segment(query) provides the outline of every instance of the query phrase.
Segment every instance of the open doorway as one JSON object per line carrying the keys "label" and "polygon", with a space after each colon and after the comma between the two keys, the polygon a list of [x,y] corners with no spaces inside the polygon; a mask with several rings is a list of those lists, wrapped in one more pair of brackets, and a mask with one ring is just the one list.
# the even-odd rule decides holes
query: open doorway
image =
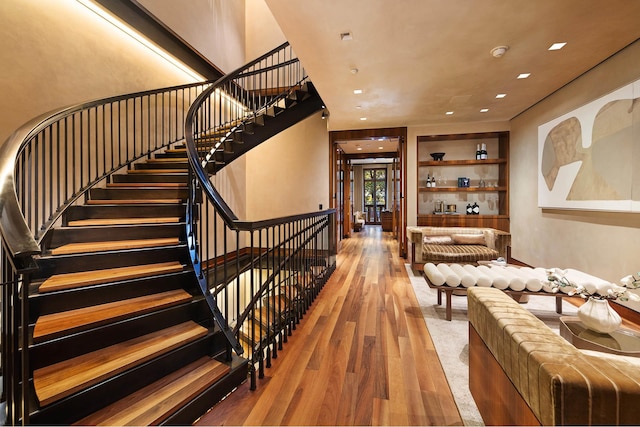
{"label": "open doorway", "polygon": [[368,225],[381,226],[384,232],[391,232],[398,242],[400,256],[405,256],[407,244],[405,231],[406,223],[406,137],[407,132],[406,128],[386,128],[346,131],[330,131],[331,157],[331,195],[332,207],[336,209],[336,231],[338,242],[360,229],[355,218],[360,214]]}

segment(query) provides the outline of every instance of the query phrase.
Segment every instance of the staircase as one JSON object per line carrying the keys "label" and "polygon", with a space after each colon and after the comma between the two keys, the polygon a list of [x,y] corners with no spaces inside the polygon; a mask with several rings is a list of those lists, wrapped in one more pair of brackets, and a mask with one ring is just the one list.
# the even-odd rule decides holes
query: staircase
{"label": "staircase", "polygon": [[206,169],[208,173],[215,174],[231,162],[266,140],[299,122],[314,113],[324,108],[323,102],[312,83],[306,82],[289,90],[285,96],[275,97],[270,101],[268,96],[264,101],[270,103],[268,107],[261,109],[253,116],[235,120],[221,125],[212,130],[204,132],[196,137],[195,142],[199,156],[206,162]]}
{"label": "staircase", "polygon": [[105,188],[92,188],[85,204],[67,208],[60,227],[52,229],[43,240],[43,252],[31,286],[29,299],[31,344],[30,349],[33,386],[37,400],[30,404],[30,422],[36,424],[60,424],[149,425],[163,423],[189,424],[247,378],[247,361],[238,357],[230,358],[226,341],[213,322],[190,265],[184,235],[184,217],[187,192],[188,164],[184,148],[174,148],[138,164],[126,173],[114,175]]}
{"label": "staircase", "polygon": [[[119,96],[70,107],[23,125],[0,149],[0,207],[2,287],[2,399],[8,424],[123,425],[190,424],[250,376],[254,389],[257,370],[261,377],[335,267],[334,213],[328,210],[254,222],[238,220],[208,178],[259,144],[325,107],[287,43],[214,83],[206,82]],[[247,287],[240,286],[240,275],[251,270],[260,271],[260,280]]]}

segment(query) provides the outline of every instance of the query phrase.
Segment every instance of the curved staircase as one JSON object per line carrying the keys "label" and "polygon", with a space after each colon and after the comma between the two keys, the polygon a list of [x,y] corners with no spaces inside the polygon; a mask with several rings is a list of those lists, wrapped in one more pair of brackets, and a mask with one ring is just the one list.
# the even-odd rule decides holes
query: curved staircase
{"label": "curved staircase", "polygon": [[174,148],[138,164],[125,174],[113,175],[113,181],[104,188],[91,189],[86,203],[66,209],[61,226],[53,229],[43,238],[43,254],[38,261],[42,268],[33,276],[29,301],[32,343],[30,349],[34,388],[37,401],[33,403],[29,422],[37,424],[62,424],[149,425],[161,423],[189,423],[247,378],[247,361],[236,357],[231,359],[225,339],[214,325],[191,268],[184,236],[184,205],[187,194],[187,159],[183,148]]}
{"label": "curved staircase", "polygon": [[0,211],[2,286],[2,405],[7,424],[124,425],[190,424],[248,378],[255,389],[256,371],[261,377],[335,267],[334,212],[330,210],[253,222],[239,220],[212,186],[210,176],[264,141],[325,107],[287,42],[222,79],[126,95],[76,105],[32,120],[16,131],[0,149]]}

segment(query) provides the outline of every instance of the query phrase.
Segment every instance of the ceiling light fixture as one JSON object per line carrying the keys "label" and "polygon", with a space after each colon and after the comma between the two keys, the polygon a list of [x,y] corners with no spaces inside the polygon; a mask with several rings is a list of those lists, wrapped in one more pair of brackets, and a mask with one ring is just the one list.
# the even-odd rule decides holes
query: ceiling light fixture
{"label": "ceiling light fixture", "polygon": [[550,51],[559,50],[563,48],[567,43],[565,42],[557,42],[559,43],[554,43],[547,49]]}
{"label": "ceiling light fixture", "polygon": [[361,121],[365,121],[368,119],[365,117],[361,117],[360,119]]}
{"label": "ceiling light fixture", "polygon": [[377,147],[381,150],[385,147],[382,146]]}
{"label": "ceiling light fixture", "polygon": [[353,40],[353,36],[351,32],[349,31],[341,33],[340,34],[340,39],[343,41],[349,41]]}
{"label": "ceiling light fixture", "polygon": [[493,57],[498,58],[502,57],[507,51],[510,48],[507,46],[498,46],[491,49],[490,53]]}
{"label": "ceiling light fixture", "polygon": [[361,89],[356,89],[352,92],[355,94],[362,94],[363,92],[363,90]]}
{"label": "ceiling light fixture", "polygon": [[488,108],[484,108],[480,110],[481,113],[485,113],[489,111],[489,110]]}
{"label": "ceiling light fixture", "polygon": [[499,94],[497,94],[496,97],[497,99],[501,99],[507,96],[505,95],[507,94],[501,93]]}
{"label": "ceiling light fixture", "polygon": [[452,115],[455,113],[452,111],[448,111],[444,114],[448,115]]}
{"label": "ceiling light fixture", "polygon": [[523,73],[519,74],[517,78],[520,79],[524,79],[528,78],[531,74],[532,73]]}

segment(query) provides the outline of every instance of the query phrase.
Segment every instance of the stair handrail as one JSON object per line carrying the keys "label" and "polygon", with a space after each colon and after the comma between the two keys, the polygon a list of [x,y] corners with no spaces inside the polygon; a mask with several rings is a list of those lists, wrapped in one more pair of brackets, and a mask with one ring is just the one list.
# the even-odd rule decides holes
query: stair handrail
{"label": "stair handrail", "polygon": [[[83,114],[94,114],[96,119],[114,119],[114,108],[119,108],[121,102],[133,103],[146,101],[151,103],[151,96],[169,96],[183,92],[188,95],[183,101],[190,103],[203,89],[211,85],[211,82],[199,82],[116,96],[73,105],[44,114],[27,122],[12,133],[0,148],[0,231],[7,247],[13,258],[19,259],[31,256],[40,252],[39,241],[67,207],[83,195],[87,188],[102,180],[107,176],[160,148],[183,139],[181,133],[184,113],[178,118],[178,106],[176,98],[176,123],[167,132],[176,134],[174,140],[151,144],[136,151],[134,134],[134,147],[117,146],[119,162],[103,168],[102,172],[83,180],[83,176],[73,180],[75,187],[70,190],[65,187],[65,197],[55,199],[58,203],[54,206],[43,202],[30,222],[26,219],[25,210],[37,210],[24,199],[31,193],[47,193],[47,188],[36,190],[24,187],[29,183],[19,183],[16,171],[21,153],[28,151],[38,154],[37,149],[46,154],[40,159],[40,167],[46,168],[47,159],[53,160],[53,150],[45,150],[44,146],[48,141],[60,143],[58,132],[70,130],[78,141],[105,142],[102,135],[77,135],[76,132],[107,131],[106,129],[91,129],[91,117],[84,117]],[[75,153],[66,155],[75,156],[84,148],[76,147]],[[78,118],[72,125],[64,122],[72,118]],[[112,124],[107,137],[114,137]],[[45,183],[51,188],[60,183]],[[87,150],[95,149],[94,154],[99,154],[97,146]],[[49,173],[54,170],[53,165],[49,165]],[[124,142],[130,143],[128,133]],[[38,138],[42,139],[42,144],[38,147]],[[127,114],[136,114],[135,111],[127,111]],[[127,154],[122,160],[123,151]],[[185,110],[189,105],[182,105]],[[30,178],[22,176],[25,181]],[[128,104],[123,109],[128,110]],[[118,138],[124,136],[118,133]],[[132,106],[134,110],[137,104]],[[145,107],[141,104],[140,109]]]}
{"label": "stair handrail", "polygon": [[6,420],[10,423],[20,420],[25,424],[29,423],[29,403],[32,399],[29,382],[29,307],[28,300],[31,276],[38,268],[38,255],[42,253],[41,243],[50,228],[57,224],[66,208],[78,202],[94,185],[107,182],[112,173],[131,166],[135,162],[162,148],[183,140],[184,117],[190,104],[212,82],[199,82],[116,96],[69,106],[41,115],[25,123],[10,135],[0,149],[0,265],[3,277],[2,292],[2,370],[3,396]]}
{"label": "stair handrail", "polygon": [[[247,88],[235,81],[239,78],[250,78],[260,74],[278,72],[284,68],[299,64],[299,59],[295,57],[287,57],[286,55],[293,55],[289,42],[284,43],[217,80],[208,88],[202,92],[189,108],[185,122],[185,137],[189,161],[198,182],[208,199],[214,204],[227,225],[232,229],[238,230],[239,225],[238,218],[209,180],[209,176],[204,166],[208,159],[200,154],[195,141],[196,135],[232,123],[237,123],[252,117],[279,101],[308,78],[304,69],[300,67],[300,73],[295,76],[292,83],[275,96],[265,96],[263,100],[259,99],[238,97],[237,94],[245,94],[251,90],[256,91],[262,89],[254,87]],[[237,110],[235,115],[225,117],[206,126],[199,126],[203,120],[198,120],[198,113],[209,98],[217,91],[225,92],[230,90],[235,93],[226,96],[234,98],[235,102],[246,101],[242,103],[241,114]],[[281,54],[285,55],[285,59],[277,63],[272,62]],[[253,67],[271,59],[271,64],[257,68]],[[215,111],[207,114],[216,115]],[[213,153],[209,152],[209,157]],[[219,114],[223,114],[222,110]]]}
{"label": "stair handrail", "polygon": [[[268,115],[272,121],[277,121],[279,112],[311,98],[313,108],[320,108],[321,104],[310,91],[311,86],[307,74],[287,42],[216,81],[196,99],[190,108],[185,121],[185,138],[191,173],[187,215],[187,240],[193,266],[203,294],[218,317],[227,321],[222,330],[238,355],[247,351],[250,363],[251,387],[255,388],[256,370],[262,377],[264,367],[269,365],[271,356],[276,357],[276,353],[335,268],[336,241],[334,209],[256,221],[240,220],[218,191],[209,175],[221,169],[220,163],[237,158],[234,153],[227,157],[227,149],[243,142],[234,138],[239,132],[255,133],[255,126],[263,125],[259,119]],[[305,296],[303,302],[291,297],[285,305],[263,302],[264,297],[280,297],[283,280],[291,281],[293,276],[303,277],[294,292]],[[248,342],[242,329],[245,320],[254,319],[258,312],[264,315],[279,323],[253,332]],[[246,153],[250,147],[243,147],[236,153]],[[261,139],[256,138],[254,144],[260,143]]]}

